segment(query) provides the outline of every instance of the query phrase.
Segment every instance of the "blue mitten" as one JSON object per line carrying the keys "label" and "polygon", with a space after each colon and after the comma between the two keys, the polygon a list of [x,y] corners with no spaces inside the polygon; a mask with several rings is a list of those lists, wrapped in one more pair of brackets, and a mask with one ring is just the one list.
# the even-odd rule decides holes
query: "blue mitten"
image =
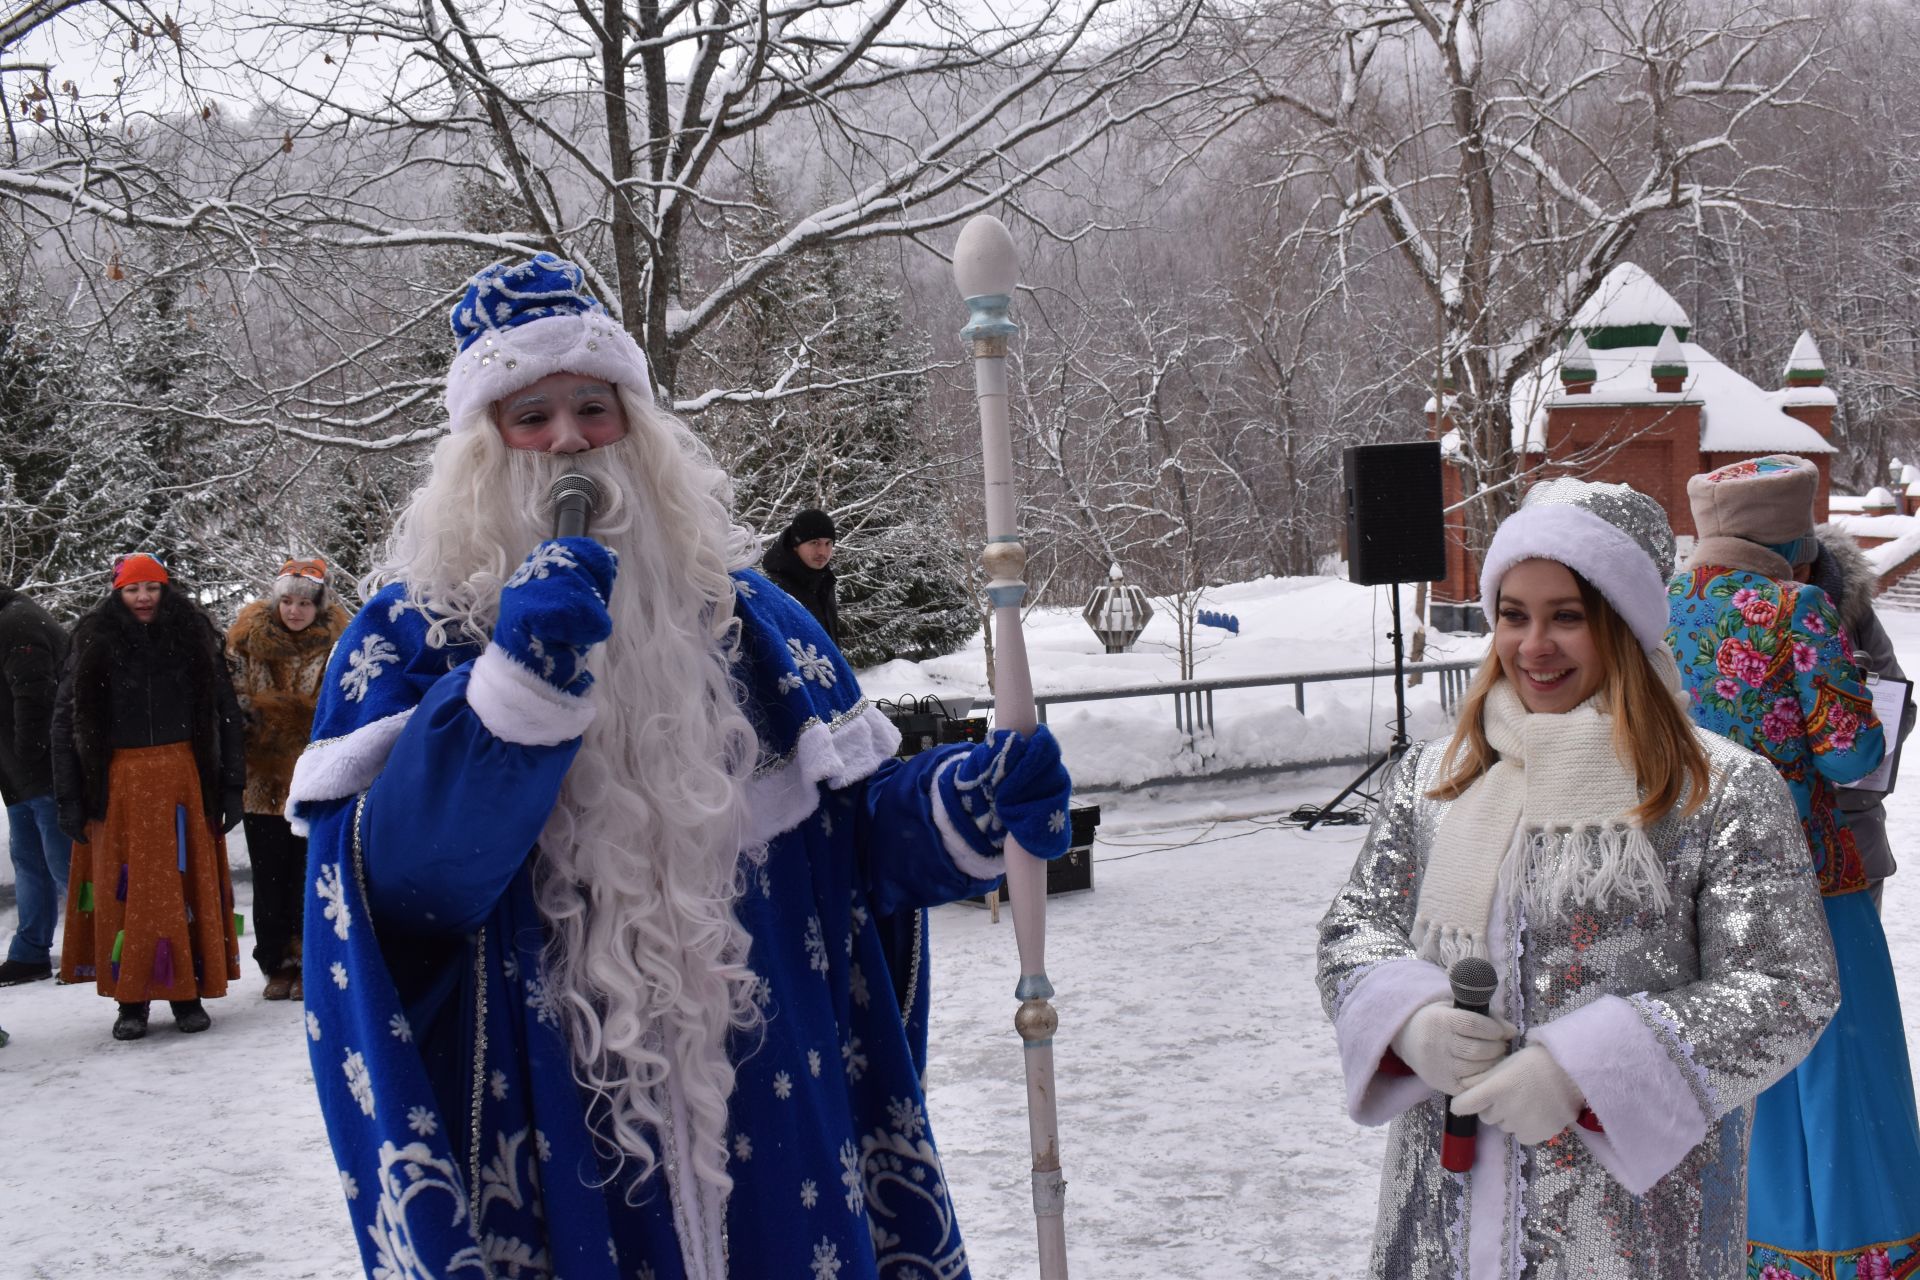
{"label": "blue mitten", "polygon": [[588,537],[570,537],[543,542],[503,586],[493,640],[509,657],[564,694],[583,696],[593,683],[585,662],[592,647],[609,637],[613,625],[606,606],[618,567],[613,552]]}
{"label": "blue mitten", "polygon": [[971,748],[957,764],[938,775],[941,799],[952,822],[983,854],[1000,854],[1009,831],[1027,852],[1048,860],[1066,853],[1071,839],[1068,817],[1071,786],[1056,739],[1044,724],[1026,737],[1012,730],[996,730],[990,741]]}

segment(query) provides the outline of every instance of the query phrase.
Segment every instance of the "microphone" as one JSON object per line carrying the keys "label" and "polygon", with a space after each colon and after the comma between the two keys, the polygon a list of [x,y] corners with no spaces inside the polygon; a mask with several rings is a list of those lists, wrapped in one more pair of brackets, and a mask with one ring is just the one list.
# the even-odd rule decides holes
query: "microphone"
{"label": "microphone", "polygon": [[592,516],[596,513],[601,497],[598,485],[588,476],[575,471],[559,476],[550,487],[547,498],[554,513],[554,538],[586,536]]}
{"label": "microphone", "polygon": [[[1489,961],[1476,957],[1468,957],[1455,962],[1448,972],[1455,1008],[1483,1015],[1487,1015],[1497,984],[1497,974]],[[1464,1173],[1470,1170],[1474,1162],[1477,1146],[1478,1117],[1473,1115],[1457,1116],[1452,1112],[1450,1096],[1446,1101],[1441,1153],[1442,1167],[1451,1172]]]}

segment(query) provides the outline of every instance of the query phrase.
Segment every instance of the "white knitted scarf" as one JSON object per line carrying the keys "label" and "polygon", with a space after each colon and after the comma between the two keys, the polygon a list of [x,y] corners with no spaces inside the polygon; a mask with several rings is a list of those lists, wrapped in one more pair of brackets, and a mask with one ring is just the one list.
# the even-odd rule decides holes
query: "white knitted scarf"
{"label": "white knitted scarf", "polygon": [[1597,904],[1616,897],[1665,909],[1669,902],[1664,863],[1643,830],[1625,817],[1641,800],[1633,771],[1613,750],[1611,718],[1598,710],[1594,698],[1563,714],[1528,713],[1510,680],[1500,679],[1483,704],[1483,728],[1499,760],[1452,803],[1435,833],[1419,892],[1412,936],[1417,955],[1446,967],[1469,955],[1489,958],[1487,938],[1494,901],[1520,892],[1529,914],[1556,913],[1568,905]]}

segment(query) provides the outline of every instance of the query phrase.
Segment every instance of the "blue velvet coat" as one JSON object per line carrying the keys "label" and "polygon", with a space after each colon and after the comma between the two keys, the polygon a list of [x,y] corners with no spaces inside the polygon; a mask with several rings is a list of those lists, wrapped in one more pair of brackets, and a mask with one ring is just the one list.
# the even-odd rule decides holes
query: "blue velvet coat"
{"label": "blue velvet coat", "polygon": [[305,943],[306,1029],[317,1086],[361,1254],[370,1277],[547,1276],[665,1280],[717,1274],[802,1280],[956,1280],[969,1270],[874,925],[875,913],[949,901],[987,889],[1002,860],[935,810],[931,780],[963,745],[894,760],[897,733],[860,695],[851,670],[807,613],[756,573],[734,575],[744,640],[736,672],[761,741],[761,764],[750,787],[755,837],[770,842],[736,909],[749,934],[765,1031],[733,1047],[739,1075],[729,1111],[731,1199],[712,1205],[659,1174],[641,1184],[598,1158],[540,957],[547,938],[531,889],[533,847],[580,741],[524,746],[494,736],[467,702],[478,648],[430,645],[427,616],[392,586],[369,601],[333,652],[310,746],[295,774],[289,813],[311,828]]}

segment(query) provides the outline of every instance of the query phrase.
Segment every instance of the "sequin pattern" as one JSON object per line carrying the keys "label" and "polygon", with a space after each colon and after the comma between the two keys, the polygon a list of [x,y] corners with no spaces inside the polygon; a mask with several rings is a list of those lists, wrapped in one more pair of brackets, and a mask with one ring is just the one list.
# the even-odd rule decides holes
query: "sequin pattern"
{"label": "sequin pattern", "polygon": [[[1575,907],[1543,920],[1521,916],[1518,892],[1502,910],[1510,944],[1502,953],[1505,1006],[1524,1033],[1610,994],[1628,998],[1707,1112],[1706,1137],[1644,1195],[1635,1197],[1605,1171],[1572,1130],[1533,1148],[1507,1143],[1519,1214],[1504,1229],[1516,1244],[1499,1280],[1516,1280],[1515,1253],[1525,1276],[1634,1280],[1734,1280],[1745,1275],[1745,1179],[1752,1101],[1805,1055],[1838,1003],[1831,948],[1794,806],[1770,766],[1744,750],[1702,732],[1715,777],[1711,795],[1692,816],[1671,815],[1648,832],[1665,859],[1673,906],[1665,911],[1626,904]],[[1425,796],[1439,773],[1440,747],[1416,746],[1394,773],[1352,875],[1320,924],[1318,984],[1326,1012],[1333,1018],[1371,968],[1414,955],[1408,938],[1425,858],[1446,803]],[[1371,1275],[1426,1280],[1465,1275],[1466,1180],[1447,1174],[1438,1163],[1440,1108],[1437,1098],[1414,1106],[1391,1124]]]}

